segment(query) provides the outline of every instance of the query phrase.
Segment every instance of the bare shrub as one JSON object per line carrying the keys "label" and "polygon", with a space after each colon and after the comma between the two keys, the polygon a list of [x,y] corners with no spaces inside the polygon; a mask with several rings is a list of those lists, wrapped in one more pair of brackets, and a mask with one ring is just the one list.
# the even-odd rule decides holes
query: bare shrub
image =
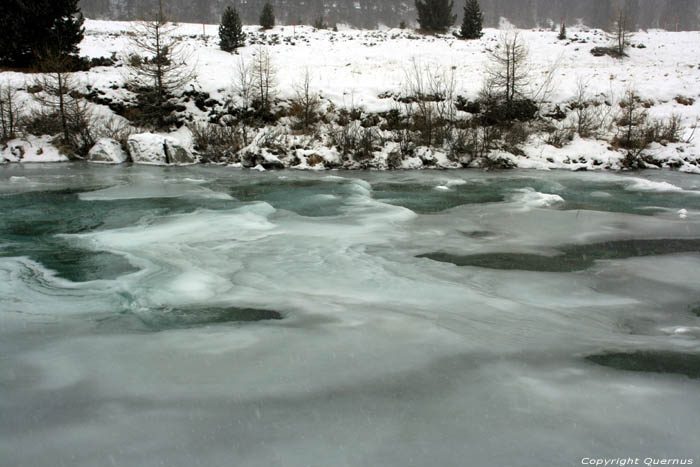
{"label": "bare shrub", "polygon": [[678,114],[674,114],[665,120],[655,119],[648,122],[644,131],[644,137],[647,145],[656,142],[661,144],[674,143],[680,142],[685,129],[682,124],[682,119]]}
{"label": "bare shrub", "polygon": [[78,89],[78,82],[73,73],[69,72],[71,65],[71,57],[52,55],[48,54],[39,65],[39,69],[42,73],[36,75],[33,85],[37,89],[42,89],[31,96],[40,104],[41,109],[32,113],[26,121],[26,130],[33,134],[60,134],[62,146],[78,155],[86,155],[96,141],[96,130],[101,120],[96,118],[89,103],[82,96]]}
{"label": "bare shrub", "polygon": [[303,82],[296,87],[296,94],[294,99],[292,100],[289,112],[293,119],[293,127],[306,133],[313,129],[313,128],[319,120],[319,113],[321,102],[318,94],[311,90],[311,79],[308,67],[304,75]]}
{"label": "bare shrub", "polygon": [[58,118],[63,140],[67,144],[71,138],[71,127],[69,122],[73,108],[78,104],[77,81],[74,74],[70,71],[70,66],[67,57],[56,55],[47,55],[40,63],[38,67],[39,74],[33,78],[33,86],[41,91],[31,95],[43,108],[47,114],[55,114]]}
{"label": "bare shrub", "polygon": [[545,140],[546,144],[559,148],[563,147],[567,144],[572,141],[575,131],[571,126],[561,125],[554,124],[545,129],[546,136]]}
{"label": "bare shrub", "polygon": [[61,120],[57,112],[48,109],[42,106],[43,107],[34,108],[22,117],[20,124],[24,132],[33,135],[54,135],[62,133]]}
{"label": "bare shrub", "polygon": [[598,111],[600,104],[592,101],[587,91],[589,82],[580,77],[577,79],[577,85],[575,93],[568,106],[573,110],[572,129],[578,133],[581,137],[585,138],[596,135],[600,130],[602,123],[600,112]]}
{"label": "bare shrub", "polygon": [[244,136],[245,130],[238,125],[234,125],[203,123],[198,123],[188,126],[193,136],[194,147],[200,156],[202,161],[206,163],[212,163],[231,162],[235,161],[241,149],[246,146]]}
{"label": "bare shrub", "polygon": [[233,86],[235,94],[242,99],[243,108],[247,108],[251,106],[253,97],[253,88],[254,84],[253,80],[253,76],[251,68],[242,57],[238,60],[234,70],[234,81]]}
{"label": "bare shrub", "polygon": [[487,70],[487,80],[489,88],[505,101],[509,108],[516,100],[528,98],[527,90],[531,82],[529,58],[529,50],[517,31],[506,31],[500,37],[498,46],[490,54],[491,63]]}
{"label": "bare shrub", "polygon": [[22,113],[18,101],[16,89],[8,85],[2,85],[0,88],[0,141],[6,141],[16,137]]}
{"label": "bare shrub", "polygon": [[353,154],[358,146],[360,137],[360,125],[354,121],[345,125],[341,125],[331,129],[328,134],[332,144],[341,154],[345,158]]}
{"label": "bare shrub", "polygon": [[456,90],[456,76],[453,69],[448,72],[428,66],[422,66],[414,59],[410,67],[405,72],[404,95],[401,100],[404,105],[404,113],[409,117],[413,127],[421,136],[421,143],[429,147],[442,144],[451,134],[457,110],[455,106]]}
{"label": "bare shrub", "polygon": [[252,94],[255,109],[265,112],[269,112],[272,102],[276,95],[277,89],[276,70],[272,62],[270,51],[266,46],[260,46],[256,49],[251,68]]}
{"label": "bare shrub", "polygon": [[358,161],[363,161],[373,159],[374,151],[383,145],[383,142],[380,134],[375,128],[361,128],[359,131],[359,138],[357,147],[353,158]]}

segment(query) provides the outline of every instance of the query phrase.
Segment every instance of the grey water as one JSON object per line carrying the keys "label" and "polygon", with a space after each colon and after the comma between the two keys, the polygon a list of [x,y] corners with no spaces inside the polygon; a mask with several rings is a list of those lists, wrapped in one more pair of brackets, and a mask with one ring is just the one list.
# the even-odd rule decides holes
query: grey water
{"label": "grey water", "polygon": [[79,164],[0,166],[0,466],[575,466],[585,458],[699,459],[700,424],[700,177],[667,171],[621,174],[517,171],[377,172],[254,172],[215,167],[92,166]]}

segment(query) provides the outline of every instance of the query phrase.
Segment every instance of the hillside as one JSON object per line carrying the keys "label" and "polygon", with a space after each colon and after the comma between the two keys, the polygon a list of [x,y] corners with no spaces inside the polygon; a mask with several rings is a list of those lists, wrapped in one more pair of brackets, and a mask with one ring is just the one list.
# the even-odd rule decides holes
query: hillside
{"label": "hillside", "polygon": [[[328,137],[337,120],[331,115],[341,109],[356,110],[364,127],[369,116],[401,109],[406,83],[415,77],[414,69],[432,75],[445,74],[455,79],[455,94],[465,101],[476,100],[482,88],[490,54],[498,45],[502,30],[488,29],[481,41],[463,41],[451,36],[423,36],[408,30],[393,29],[373,31],[340,28],[339,32],[287,26],[263,33],[255,27],[246,27],[249,43],[235,55],[219,50],[216,25],[181,24],[176,31],[191,52],[190,64],[195,64],[197,78],[187,87],[206,99],[208,104],[196,106],[195,99],[179,98],[186,110],[180,113],[187,124],[173,134],[192,150],[193,141],[188,126],[209,121],[236,102],[235,71],[239,61],[250,62],[262,43],[268,48],[277,77],[277,106],[282,106],[295,95],[308,69],[311,90],[320,94],[326,116],[311,135],[292,130],[288,117],[274,123],[276,144],[294,148],[294,154],[275,154],[260,145],[259,139],[242,150],[261,153],[258,163],[278,159],[283,167],[389,167],[387,160],[398,144],[377,121],[378,140],[372,151],[372,162],[346,163]],[[491,150],[489,157],[506,166],[546,168],[622,168],[627,151],[610,149],[615,130],[613,122],[626,92],[635,89],[650,119],[668,120],[675,114],[683,125],[678,143],[654,142],[644,152],[651,164],[698,172],[700,145],[692,130],[700,115],[700,33],[651,30],[634,34],[628,58],[594,57],[591,48],[609,44],[602,31],[571,28],[566,41],[557,40],[557,33],[547,30],[522,30],[518,32],[529,48],[530,91],[544,100],[540,119],[548,124],[546,131],[534,131],[512,151]],[[124,85],[126,74],[124,65],[130,46],[131,23],[88,20],[80,54],[91,58],[116,56],[116,66],[98,67],[77,74],[82,94],[94,96],[92,105],[99,116],[114,116],[105,103],[126,102],[134,96]],[[545,142],[553,131],[566,128],[573,114],[570,104],[580,83],[584,83],[588,101],[607,115],[596,138],[565,137],[560,149]],[[443,148],[417,145],[413,154],[393,166],[402,168],[480,166],[477,162],[450,158]],[[26,109],[36,105],[26,91],[32,79],[23,73],[3,72],[0,81],[18,89]],[[21,159],[9,144],[0,155],[10,161]],[[551,92],[542,93],[542,85],[551,71]],[[324,164],[309,164],[305,159],[313,155],[322,156]],[[458,110],[458,119],[469,120],[469,113]],[[33,160],[49,160],[51,151],[44,151],[47,155]],[[248,165],[242,160],[229,162]]]}

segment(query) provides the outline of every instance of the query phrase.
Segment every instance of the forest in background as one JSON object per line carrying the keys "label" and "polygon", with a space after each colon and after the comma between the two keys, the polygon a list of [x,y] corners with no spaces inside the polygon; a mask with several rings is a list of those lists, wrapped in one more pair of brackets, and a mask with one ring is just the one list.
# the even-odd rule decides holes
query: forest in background
{"label": "forest in background", "polygon": [[[580,21],[589,26],[601,28],[609,26],[614,9],[625,6],[632,14],[632,21],[639,28],[658,28],[670,30],[699,30],[700,0],[481,0],[487,27],[497,26],[502,16],[521,28],[547,27],[553,22],[559,24],[562,20],[571,25]],[[413,25],[416,18],[414,2],[410,0],[271,0],[278,24],[313,24],[319,17],[331,24],[343,23],[362,28],[374,28],[381,24],[396,28],[402,21]],[[239,11],[244,24],[258,24],[261,10],[266,0],[167,0],[166,11],[174,21],[218,23],[222,12],[228,6],[233,6]],[[81,0],[80,5],[86,17],[97,19],[126,20],[141,19],[154,9],[158,0]],[[463,1],[457,0],[453,8],[460,22]]]}

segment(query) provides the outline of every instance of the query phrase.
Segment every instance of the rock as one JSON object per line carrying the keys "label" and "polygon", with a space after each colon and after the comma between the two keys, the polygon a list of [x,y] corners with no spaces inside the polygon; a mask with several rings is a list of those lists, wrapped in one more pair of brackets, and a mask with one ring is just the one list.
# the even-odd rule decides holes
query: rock
{"label": "rock", "polygon": [[250,151],[245,151],[241,156],[241,163],[244,168],[252,168],[256,166],[261,164],[264,160],[262,156],[254,152]]}
{"label": "rock", "polygon": [[120,164],[128,161],[128,154],[123,149],[118,141],[108,138],[102,138],[93,146],[88,155],[88,161],[93,163]]}
{"label": "rock", "polygon": [[130,135],[127,141],[127,145],[129,153],[134,163],[138,164],[161,165],[166,165],[168,162],[168,157],[165,148],[165,137],[148,133]]}
{"label": "rock", "polygon": [[313,167],[324,162],[324,160],[322,156],[318,154],[314,154],[306,158],[306,160],[308,165]]}
{"label": "rock", "polygon": [[193,164],[197,162],[195,156],[177,140],[171,137],[164,137],[164,144],[169,164]]}
{"label": "rock", "polygon": [[261,153],[250,151],[245,151],[241,156],[241,162],[243,167],[248,168],[255,168],[256,166],[260,166],[267,170],[276,170],[285,168],[284,164],[280,161],[278,157],[266,152]]}
{"label": "rock", "polygon": [[284,164],[275,156],[265,155],[264,160],[261,165],[267,170],[280,170],[285,168]]}
{"label": "rock", "polygon": [[197,162],[195,156],[181,143],[175,138],[168,136],[157,135],[147,133],[130,136],[127,142],[128,149],[134,163],[141,164],[163,165],[170,164],[192,164]]}

